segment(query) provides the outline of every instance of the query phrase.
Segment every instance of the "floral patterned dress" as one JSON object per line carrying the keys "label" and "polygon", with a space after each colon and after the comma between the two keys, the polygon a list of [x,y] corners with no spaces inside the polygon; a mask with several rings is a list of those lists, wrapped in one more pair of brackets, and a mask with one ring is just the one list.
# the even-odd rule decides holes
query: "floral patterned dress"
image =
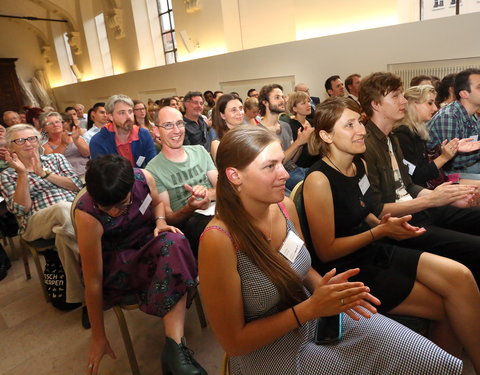
{"label": "floral patterned dress", "polygon": [[117,304],[139,304],[141,310],[149,314],[163,317],[177,302],[187,292],[191,298],[195,290],[197,274],[196,262],[186,237],[180,234],[169,232],[160,233],[156,238],[153,234],[155,224],[153,213],[149,205],[142,214],[141,205],[149,195],[150,191],[144,175],[141,170],[135,168],[135,180],[132,190],[132,203],[126,212],[118,217],[112,217],[97,208],[88,192],[79,199],[76,208],[88,213],[100,222],[104,230],[101,240],[103,264],[103,288],[104,308],[107,309]]}

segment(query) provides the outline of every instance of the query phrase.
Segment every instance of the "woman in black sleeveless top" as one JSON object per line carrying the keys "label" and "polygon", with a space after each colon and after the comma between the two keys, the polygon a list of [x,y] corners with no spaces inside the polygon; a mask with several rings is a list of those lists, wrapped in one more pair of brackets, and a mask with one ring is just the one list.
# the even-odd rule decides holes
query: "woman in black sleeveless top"
{"label": "woman in black sleeveless top", "polygon": [[399,240],[422,235],[426,229],[408,225],[411,215],[398,218],[387,215],[379,219],[371,213],[369,199],[371,194],[364,161],[358,156],[365,151],[365,127],[359,122],[360,109],[356,104],[344,98],[330,98],[317,107],[314,119],[315,130],[309,142],[309,153],[323,155],[322,159],[310,168],[303,186],[304,222],[308,224],[308,233],[304,233],[314,261],[314,267],[322,273],[334,267],[340,271],[358,266],[361,270],[356,279],[370,286],[372,292],[383,302],[378,311],[420,317],[432,320],[430,338],[452,354],[459,355],[464,345],[478,372],[480,368],[480,346],[477,341],[480,334],[480,326],[476,322],[476,312],[480,305],[480,293],[471,272],[465,266],[452,260],[428,253],[399,247],[390,243],[389,238]]}

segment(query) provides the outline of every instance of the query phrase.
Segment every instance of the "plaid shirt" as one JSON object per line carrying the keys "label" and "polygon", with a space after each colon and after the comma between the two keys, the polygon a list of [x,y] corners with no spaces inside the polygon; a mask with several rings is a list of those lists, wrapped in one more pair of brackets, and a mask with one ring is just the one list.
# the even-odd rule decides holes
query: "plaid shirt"
{"label": "plaid shirt", "polygon": [[[480,122],[476,115],[470,116],[462,104],[458,101],[454,101],[441,109],[435,114],[428,124],[430,138],[427,143],[427,147],[431,149],[440,144],[446,139],[451,140],[455,138],[461,139],[473,136],[480,135]],[[474,164],[480,160],[480,150],[474,152],[457,154],[450,162],[445,165],[444,169],[449,170],[462,170]]]}
{"label": "plaid shirt", "polygon": [[[40,177],[32,172],[28,172],[29,187],[32,204],[30,210],[27,212],[24,207],[14,201],[14,196],[16,189],[18,174],[13,168],[9,168],[0,173],[0,180],[1,184],[0,189],[2,195],[6,201],[8,210],[17,216],[21,234],[25,230],[29,217],[38,211],[60,202],[64,201],[71,202],[76,197],[76,192],[71,191],[56,185]],[[47,155],[41,155],[40,159],[44,170],[63,176],[70,178],[80,189],[83,185],[81,181],[66,158],[62,154],[54,153]]]}

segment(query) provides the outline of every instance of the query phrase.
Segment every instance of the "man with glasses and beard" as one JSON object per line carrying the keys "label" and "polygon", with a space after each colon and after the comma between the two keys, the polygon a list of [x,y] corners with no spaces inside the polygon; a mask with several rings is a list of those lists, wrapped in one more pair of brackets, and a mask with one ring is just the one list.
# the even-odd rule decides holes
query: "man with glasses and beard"
{"label": "man with glasses and beard", "polygon": [[134,124],[133,108],[134,106],[132,99],[127,96],[118,94],[110,97],[106,103],[105,108],[110,122],[97,133],[90,141],[90,153],[92,160],[100,155],[114,154],[118,154],[126,158],[131,162],[132,166],[144,168],[147,164],[156,154],[155,147],[150,133],[145,129]]}

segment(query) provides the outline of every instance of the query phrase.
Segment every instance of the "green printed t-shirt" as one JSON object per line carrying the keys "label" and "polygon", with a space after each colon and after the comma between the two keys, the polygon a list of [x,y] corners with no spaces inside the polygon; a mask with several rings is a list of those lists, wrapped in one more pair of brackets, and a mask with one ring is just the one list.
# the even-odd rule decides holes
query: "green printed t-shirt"
{"label": "green printed t-shirt", "polygon": [[213,187],[208,178],[207,172],[216,169],[210,155],[202,145],[194,145],[192,146],[183,146],[187,155],[186,161],[182,162],[174,162],[167,159],[161,152],[156,156],[147,164],[146,168],[154,177],[157,187],[159,193],[168,191],[171,207],[173,211],[177,211],[185,205],[191,194],[183,188],[185,183],[191,186],[200,185],[209,188]]}

